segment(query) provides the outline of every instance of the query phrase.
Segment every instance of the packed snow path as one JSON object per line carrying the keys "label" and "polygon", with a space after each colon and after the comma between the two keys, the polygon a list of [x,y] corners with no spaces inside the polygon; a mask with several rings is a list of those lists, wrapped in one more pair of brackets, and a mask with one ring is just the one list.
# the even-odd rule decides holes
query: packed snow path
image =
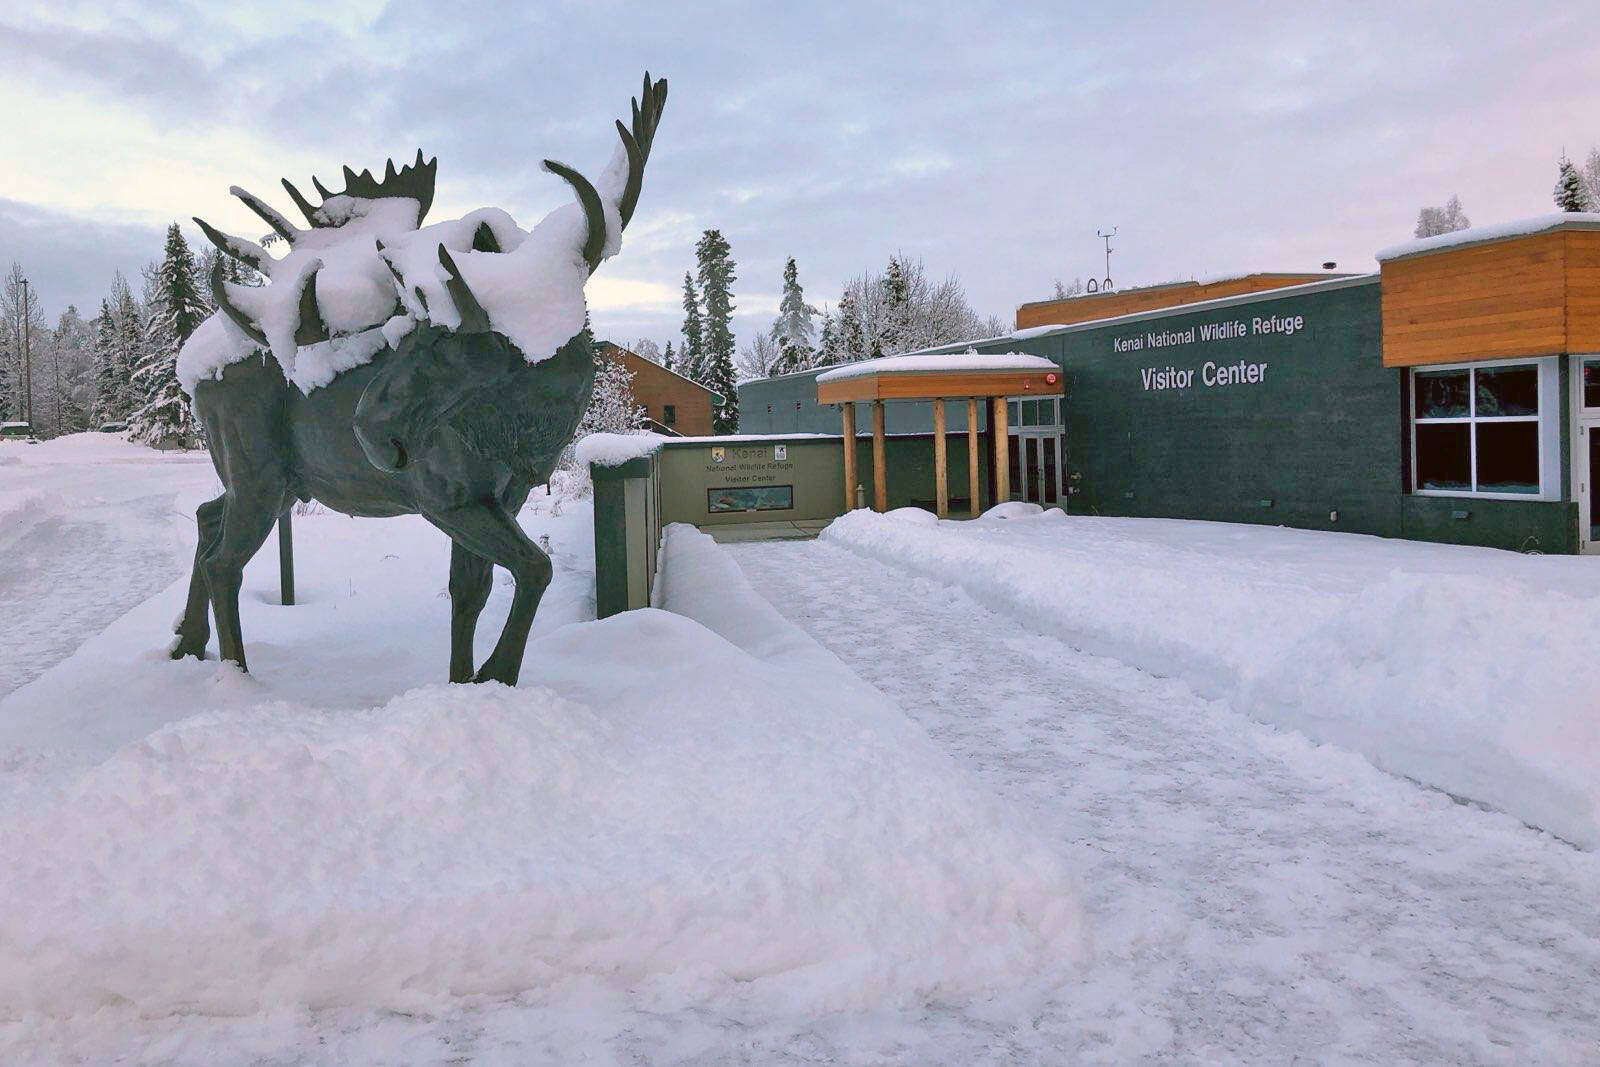
{"label": "packed snow path", "polygon": [[6,444],[0,452],[0,603],[16,606],[6,624],[7,639],[0,647],[0,698],[21,687],[73,652],[83,642],[179,577],[188,565],[194,534],[193,506],[217,492],[217,481],[206,453],[163,453],[126,443],[110,435],[84,434],[43,445]]}
{"label": "packed snow path", "polygon": [[1208,1062],[1325,1060],[1593,1063],[1600,1053],[1600,860],[1498,814],[1471,807],[1377,770],[1360,757],[1262,726],[1182,686],[1082,652],[981,607],[963,593],[823,542],[769,542],[729,547],[768,600],[893,699],[1000,795],[1036,816],[1080,864],[1099,958],[1081,982],[1054,992],[1050,1009],[1027,1020],[997,1023],[961,1011],[934,1024],[937,1031],[967,1030],[961,1043],[1017,1060],[1166,1058]]}

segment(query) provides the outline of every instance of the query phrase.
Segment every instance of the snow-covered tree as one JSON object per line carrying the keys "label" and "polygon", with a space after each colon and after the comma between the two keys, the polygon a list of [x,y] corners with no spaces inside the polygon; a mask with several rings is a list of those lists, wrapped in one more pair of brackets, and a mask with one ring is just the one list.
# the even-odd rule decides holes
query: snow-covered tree
{"label": "snow-covered tree", "polygon": [[734,365],[734,337],[731,325],[731,316],[735,306],[732,297],[732,284],[738,277],[729,244],[719,230],[707,229],[697,244],[698,285],[704,304],[704,347],[701,359],[702,374],[699,380],[723,398],[723,403],[716,406],[713,416],[714,432],[721,434],[738,432],[737,377]]}
{"label": "snow-covered tree", "polygon": [[818,346],[812,360],[812,367],[832,366],[843,362],[839,339],[837,318],[832,312],[823,311]]}
{"label": "snow-covered tree", "polygon": [[1443,207],[1423,207],[1420,211],[1413,235],[1418,238],[1425,238],[1466,229],[1470,226],[1470,221],[1463,211],[1459,197],[1453,194]]}
{"label": "snow-covered tree", "polygon": [[704,327],[697,295],[691,273],[685,272],[682,305],[685,315],[682,331],[683,343],[678,356],[679,366],[675,368],[680,374],[697,381],[703,380]]}
{"label": "snow-covered tree", "polygon": [[789,257],[784,268],[782,293],[778,317],[772,328],[772,339],[780,350],[782,373],[806,369],[812,364],[815,329],[812,320],[818,309],[805,302],[803,290],[797,278],[797,267],[794,257]]}
{"label": "snow-covered tree", "polygon": [[1587,198],[1592,210],[1600,210],[1600,148],[1591,148],[1582,170],[1583,183],[1587,194]]}
{"label": "snow-covered tree", "polygon": [[1582,175],[1568,157],[1564,153],[1558,164],[1558,179],[1552,192],[1555,204],[1561,212],[1583,212],[1591,210],[1591,205]]}
{"label": "snow-covered tree", "polygon": [[41,365],[49,362],[40,358],[49,344],[49,332],[38,294],[29,283],[21,264],[14,262],[0,287],[0,347],[6,355],[0,370],[0,388],[7,406],[0,410],[0,418],[31,419],[37,428],[48,425],[48,409],[41,409],[37,392],[33,387],[40,383]]}
{"label": "snow-covered tree", "polygon": [[134,373],[143,361],[145,344],[145,316],[125,277],[118,271],[114,277],[110,301],[116,333],[117,380],[119,384],[114,417],[125,421],[143,403],[133,379]]}
{"label": "snow-covered tree", "polygon": [[598,355],[595,360],[596,374],[590,404],[582,418],[576,435],[578,439],[592,433],[637,433],[648,425],[648,416],[644,407],[637,402],[633,390],[634,375],[621,360]]}
{"label": "snow-covered tree", "polygon": [[[952,276],[935,285],[928,278],[922,262],[898,253],[893,259],[899,269],[900,281],[890,282],[888,274],[862,274],[848,283],[835,314],[835,330],[845,362],[869,357],[875,344],[881,354],[894,354],[939,345],[996,336],[1005,332],[1004,324],[994,317],[980,317],[970,306],[959,280]],[[885,298],[903,285],[906,293],[905,308],[890,308]]]}
{"label": "snow-covered tree", "polygon": [[776,338],[776,328],[772,331],[758,332],[751,341],[742,348],[736,360],[736,368],[740,381],[771,377],[797,368],[781,369],[784,354]]}
{"label": "snow-covered tree", "polygon": [[103,299],[100,312],[94,322],[95,392],[93,421],[95,426],[122,418],[121,399],[126,386],[119,357],[116,322],[109,299]]}
{"label": "snow-covered tree", "polygon": [[890,258],[885,274],[880,282],[882,294],[882,310],[876,331],[872,336],[875,351],[884,354],[903,352],[910,348],[911,328],[911,300],[910,283],[898,254]]}
{"label": "snow-covered tree", "polygon": [[684,372],[679,367],[679,359],[674,350],[672,341],[669,340],[663,354],[662,365],[666,368],[680,374]]}
{"label": "snow-covered tree", "polygon": [[1054,299],[1066,299],[1083,294],[1086,290],[1086,285],[1081,277],[1075,277],[1072,283],[1068,284],[1057,278],[1054,283]]}
{"label": "snow-covered tree", "polygon": [[842,295],[837,310],[837,323],[835,334],[837,341],[837,360],[832,362],[845,363],[856,362],[867,358],[869,351],[860,307],[855,291],[848,287]]}
{"label": "snow-covered tree", "polygon": [[74,433],[90,428],[95,396],[95,368],[94,331],[72,304],[59,317],[49,337],[49,374],[43,383],[49,406],[52,434]]}
{"label": "snow-covered tree", "polygon": [[200,296],[195,260],[176,222],[169,227],[163,260],[157,272],[155,292],[146,325],[144,357],[134,373],[134,386],[144,403],[130,416],[129,428],[132,439],[155,443],[169,437],[187,437],[196,431],[189,400],[177,380],[176,361],[179,349],[209,313]]}
{"label": "snow-covered tree", "polygon": [[653,339],[641,338],[634,342],[632,350],[635,355],[659,365],[663,365],[663,354],[661,348]]}

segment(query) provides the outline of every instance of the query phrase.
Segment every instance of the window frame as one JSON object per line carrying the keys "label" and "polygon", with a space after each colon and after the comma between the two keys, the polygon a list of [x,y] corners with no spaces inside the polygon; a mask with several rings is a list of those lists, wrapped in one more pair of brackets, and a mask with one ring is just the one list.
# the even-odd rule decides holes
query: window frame
{"label": "window frame", "polygon": [[[1552,427],[1559,435],[1559,410],[1554,398],[1559,389],[1552,379],[1556,365],[1548,358],[1533,357],[1414,366],[1410,368],[1409,427],[1411,493],[1421,496],[1486,499],[1516,501],[1547,501],[1559,498],[1559,472],[1551,472],[1551,461],[1559,448],[1550,441]],[[1536,428],[1539,480],[1537,490],[1531,494],[1478,490],[1478,424],[1533,423]],[[1423,425],[1466,425],[1468,429],[1469,462],[1471,489],[1422,489],[1417,427]],[[1477,371],[1529,365],[1535,369],[1537,384],[1537,412],[1533,415],[1505,416],[1477,416]],[[1468,371],[1468,413],[1463,416],[1418,418],[1419,391],[1417,384],[1418,374]]]}
{"label": "window frame", "polygon": [[1600,415],[1600,405],[1584,405],[1584,370],[1586,363],[1600,365],[1600,354],[1584,353],[1573,355],[1572,380],[1572,387],[1575,398],[1574,413],[1579,417],[1588,417]]}

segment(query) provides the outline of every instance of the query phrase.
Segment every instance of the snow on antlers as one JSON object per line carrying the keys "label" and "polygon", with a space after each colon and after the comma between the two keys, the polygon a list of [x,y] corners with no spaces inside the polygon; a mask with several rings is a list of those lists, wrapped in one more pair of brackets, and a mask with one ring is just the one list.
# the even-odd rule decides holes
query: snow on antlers
{"label": "snow on antlers", "polygon": [[337,194],[312,177],[321,202],[315,205],[285,178],[282,184],[310,227],[302,230],[260,198],[237,186],[229,190],[272,229],[266,244],[281,240],[289,250],[279,259],[260,243],[221,232],[198,218],[194,220],[219,250],[267,278],[266,286],[248,286],[226,280],[221,259],[210,277],[217,312],[189,339],[179,357],[179,380],[192,396],[197,381],[219,377],[225,367],[265,348],[278,361],[286,377],[305,393],[326,384],[343,371],[370,361],[384,346],[394,346],[420,321],[457,332],[500,332],[532,363],[542,361],[581,330],[585,313],[583,284],[603,260],[619,251],[621,236],[637,205],[643,171],[667,95],[666,79],[652,81],[646,72],[641,96],[632,101],[632,124],[615,123],[620,142],[597,184],[563,164],[547,159],[542,166],[571,185],[576,201],[554,210],[527,232],[500,208],[482,208],[452,220],[421,225],[433,201],[437,160],[422,157],[399,169],[389,160],[383,178],[344,167],[345,188]]}

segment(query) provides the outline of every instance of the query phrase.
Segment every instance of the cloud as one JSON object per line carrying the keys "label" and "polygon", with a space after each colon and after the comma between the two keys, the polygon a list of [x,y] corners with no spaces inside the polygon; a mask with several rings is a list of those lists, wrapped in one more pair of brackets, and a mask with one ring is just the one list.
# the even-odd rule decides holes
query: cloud
{"label": "cloud", "polygon": [[1459,192],[1474,220],[1490,221],[1547,210],[1554,154],[1593,143],[1593,87],[1579,74],[1600,68],[1586,13],[1569,6],[1335,9],[1168,5],[1132,12],[1049,4],[879,5],[562,5],[501,2],[448,9],[429,2],[90,5],[53,1],[0,14],[1,88],[10,104],[0,126],[11,160],[0,239],[40,277],[44,299],[82,299],[158,253],[160,227],[193,214],[244,233],[260,225],[225,195],[232,182],[272,196],[277,180],[408,157],[419,147],[440,157],[439,217],[494,202],[528,226],[570,194],[537,166],[547,156],[598,171],[616,143],[612,127],[646,68],[671,79],[671,97],[633,229],[590,293],[597,330],[675,336],[681,280],[701,229],[719,227],[734,247],[741,338],[760,327],[786,257],[795,255],[810,300],[831,303],[845,280],[899,250],[922,257],[933,274],[957,273],[980,312],[1001,314],[1050,291],[1052,279],[1103,273],[1097,227],[1120,227],[1112,273],[1124,285],[1245,266],[1288,270],[1329,260],[1370,268],[1372,250],[1408,233],[1418,207]]}

